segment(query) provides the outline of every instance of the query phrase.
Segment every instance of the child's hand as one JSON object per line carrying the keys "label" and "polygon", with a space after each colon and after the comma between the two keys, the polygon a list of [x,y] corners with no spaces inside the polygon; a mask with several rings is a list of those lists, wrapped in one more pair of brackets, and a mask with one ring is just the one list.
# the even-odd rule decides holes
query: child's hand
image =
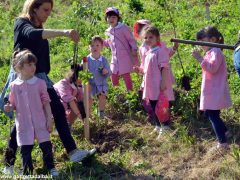
{"label": "child's hand", "polygon": [[47,120],[47,129],[50,134],[53,130],[53,126],[54,122],[53,117],[48,117]]}
{"label": "child's hand", "polygon": [[138,66],[133,66],[133,71],[137,73],[141,72],[140,71],[140,67]]}
{"label": "child's hand", "polygon": [[104,68],[102,71],[103,76],[104,75],[108,74],[108,70]]}
{"label": "child's hand", "polygon": [[9,112],[13,111],[14,108],[13,108],[12,104],[8,103],[5,105],[4,106],[4,110],[5,112]]}
{"label": "child's hand", "polygon": [[203,61],[203,57],[201,56],[199,51],[195,49],[192,51],[192,56],[196,59],[201,63]]}

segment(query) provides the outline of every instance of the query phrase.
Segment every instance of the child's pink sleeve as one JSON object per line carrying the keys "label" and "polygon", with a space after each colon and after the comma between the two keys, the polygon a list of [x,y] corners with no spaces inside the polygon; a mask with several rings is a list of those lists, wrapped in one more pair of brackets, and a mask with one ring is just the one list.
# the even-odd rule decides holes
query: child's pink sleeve
{"label": "child's pink sleeve", "polygon": [[110,39],[106,39],[105,41],[104,39],[103,46],[109,48],[110,47],[109,43]]}
{"label": "child's pink sleeve", "polygon": [[214,50],[210,53],[209,58],[211,59],[205,59],[206,57],[205,55],[204,59],[201,64],[202,69],[208,72],[213,74],[217,72],[224,59],[224,56],[220,53],[223,53],[219,51],[221,51],[220,49],[216,51]]}
{"label": "child's pink sleeve", "polygon": [[127,39],[130,46],[132,50],[136,50],[137,52],[138,47],[137,49],[137,44],[129,27],[127,25],[125,29],[124,27],[124,34],[126,38]]}
{"label": "child's pink sleeve", "polygon": [[57,88],[59,95],[63,102],[68,103],[74,100],[75,98],[72,94],[72,90],[68,83],[65,81],[60,81],[60,82],[56,88]]}
{"label": "child's pink sleeve", "polygon": [[39,87],[40,91],[40,96],[42,104],[46,104],[44,103],[49,102],[51,101],[49,95],[47,91],[47,87],[45,82],[41,80],[40,83]]}

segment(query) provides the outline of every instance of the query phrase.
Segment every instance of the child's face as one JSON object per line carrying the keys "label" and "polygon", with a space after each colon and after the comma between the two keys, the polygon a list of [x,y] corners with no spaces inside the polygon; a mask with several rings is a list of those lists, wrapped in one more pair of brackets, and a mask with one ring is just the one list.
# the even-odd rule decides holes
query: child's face
{"label": "child's face", "polygon": [[158,40],[159,42],[159,37],[156,36],[151,33],[145,33],[143,36],[144,41],[146,44],[147,45],[151,47],[153,47],[157,46]]}
{"label": "child's face", "polygon": [[36,69],[36,64],[33,62],[29,63],[25,63],[24,62],[23,67],[22,66],[19,70],[22,76],[28,78],[32,78],[30,77],[34,76]]}
{"label": "child's face", "polygon": [[[212,40],[210,38],[206,37],[201,39],[200,40],[200,41],[207,42],[212,42]],[[204,51],[206,52],[212,47],[207,46],[201,46]]]}
{"label": "child's face", "polygon": [[112,15],[110,16],[108,16],[107,19],[108,24],[112,27],[113,27],[117,26],[118,22],[118,16]]}
{"label": "child's face", "polygon": [[103,45],[100,41],[96,40],[97,41],[93,41],[90,46],[90,50],[92,54],[97,54],[95,55],[101,54],[101,51],[103,47]]}

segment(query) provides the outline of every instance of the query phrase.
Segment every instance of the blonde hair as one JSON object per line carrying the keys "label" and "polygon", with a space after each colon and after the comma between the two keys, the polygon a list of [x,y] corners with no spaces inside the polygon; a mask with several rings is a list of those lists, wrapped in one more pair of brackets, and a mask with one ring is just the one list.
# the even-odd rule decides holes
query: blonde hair
{"label": "blonde hair", "polygon": [[23,7],[22,11],[20,15],[20,17],[22,17],[27,19],[34,23],[35,19],[35,14],[34,9],[38,9],[43,3],[50,3],[52,8],[53,8],[53,0],[26,0]]}
{"label": "blonde hair", "polygon": [[12,65],[15,71],[16,71],[22,68],[24,64],[29,63],[33,63],[31,62],[35,63],[37,62],[37,58],[30,50],[26,49],[21,51],[18,50],[13,53],[13,56]]}
{"label": "blonde hair", "polygon": [[160,33],[157,27],[149,25],[150,26],[145,26],[142,31],[141,34],[141,36],[143,36],[147,34],[147,33],[151,33],[152,34],[158,38],[160,38]]}

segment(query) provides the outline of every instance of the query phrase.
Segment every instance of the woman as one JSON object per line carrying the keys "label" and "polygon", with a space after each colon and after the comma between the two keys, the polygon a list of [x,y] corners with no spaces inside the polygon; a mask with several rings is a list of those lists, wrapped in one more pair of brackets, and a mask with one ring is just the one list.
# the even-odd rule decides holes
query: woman
{"label": "woman", "polygon": [[[50,66],[49,45],[47,39],[57,37],[64,36],[69,38],[76,43],[79,41],[79,37],[78,33],[74,30],[59,30],[43,29],[43,25],[51,14],[53,6],[53,0],[26,0],[24,4],[22,12],[20,16],[16,19],[14,27],[14,50],[28,48],[38,59],[36,66],[36,76],[45,81],[47,85],[47,89],[51,100],[51,107],[54,118],[56,128],[57,128],[60,138],[68,154],[71,161],[76,162],[80,161],[84,158],[94,153],[95,149],[89,151],[85,150],[78,150],[74,140],[70,133],[66,118],[64,109],[56,92],[53,87],[53,82],[49,79],[48,74],[50,70]],[[5,153],[5,164],[4,173],[10,174],[13,173],[13,167],[15,159],[17,147],[16,136],[16,126],[14,126],[11,132],[11,137],[9,141],[8,146]],[[11,67],[9,78],[6,85],[4,89],[8,89],[8,85],[15,75]],[[0,96],[4,97],[5,92]]]}

